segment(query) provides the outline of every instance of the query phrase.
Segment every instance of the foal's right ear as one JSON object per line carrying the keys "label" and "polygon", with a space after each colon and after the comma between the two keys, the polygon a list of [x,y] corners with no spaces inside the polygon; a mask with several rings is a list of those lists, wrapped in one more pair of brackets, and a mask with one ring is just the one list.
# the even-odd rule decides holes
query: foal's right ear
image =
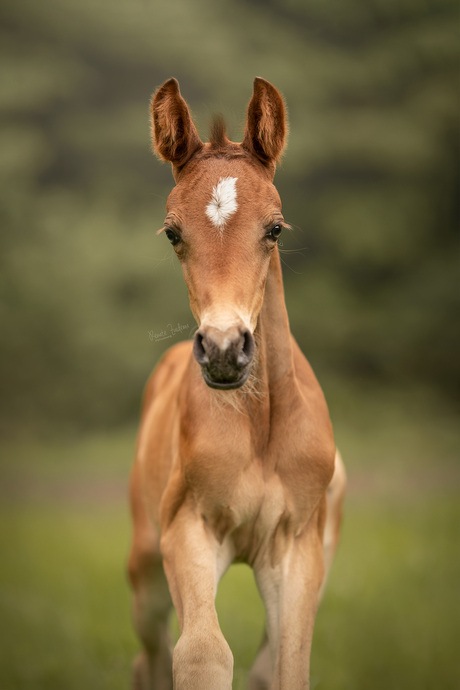
{"label": "foal's right ear", "polygon": [[153,147],[157,156],[162,160],[172,162],[173,172],[175,176],[187,162],[195,152],[203,146],[191,117],[187,104],[180,93],[178,80],[171,78],[162,85],[152,97],[151,106]]}

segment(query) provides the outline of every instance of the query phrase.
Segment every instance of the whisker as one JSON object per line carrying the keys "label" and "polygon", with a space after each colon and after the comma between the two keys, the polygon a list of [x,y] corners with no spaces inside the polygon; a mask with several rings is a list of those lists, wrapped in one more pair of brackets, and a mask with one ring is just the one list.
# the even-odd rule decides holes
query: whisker
{"label": "whisker", "polygon": [[308,251],[309,248],[307,247],[302,247],[304,248],[292,249],[279,249],[279,251],[285,254],[299,253],[303,251]]}
{"label": "whisker", "polygon": [[295,274],[298,275],[302,275],[304,274],[303,270],[302,272],[295,271],[288,263],[284,261],[282,257],[280,255],[280,259],[283,264],[291,271]]}
{"label": "whisker", "polygon": [[155,270],[160,264],[169,259],[172,258],[172,249],[170,249],[165,255],[162,259],[154,259],[154,261],[158,262],[152,268]]}
{"label": "whisker", "polygon": [[159,198],[157,199],[161,199],[166,205],[167,199],[161,195],[157,194],[153,192],[150,192],[149,196]]}

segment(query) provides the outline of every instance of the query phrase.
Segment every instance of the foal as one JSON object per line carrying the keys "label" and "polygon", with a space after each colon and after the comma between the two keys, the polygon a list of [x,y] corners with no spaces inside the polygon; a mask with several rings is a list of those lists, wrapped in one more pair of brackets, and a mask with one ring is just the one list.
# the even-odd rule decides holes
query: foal
{"label": "foal", "polygon": [[[175,78],[164,83],[154,95],[151,108],[154,149],[160,159],[171,162],[176,185],[168,199],[164,230],[181,263],[193,313],[199,327],[193,341],[180,343],[166,353],[147,384],[131,486],[131,506],[135,532],[128,567],[134,594],[135,623],[145,651],[136,659],[134,687],[141,690],[231,690],[234,658],[219,626],[214,603],[218,581],[233,561],[250,564],[266,608],[266,637],[251,674],[251,688],[293,690],[309,687],[309,661],[314,621],[320,593],[338,540],[345,473],[335,447],[326,402],[311,368],[289,331],[277,241],[284,225],[279,196],[271,181],[285,144],[286,122],[283,98],[269,82],[256,77],[242,144],[228,141],[222,121],[215,122],[209,144],[201,142]],[[172,603],[176,608],[181,634],[171,658],[168,634],[168,617]]]}

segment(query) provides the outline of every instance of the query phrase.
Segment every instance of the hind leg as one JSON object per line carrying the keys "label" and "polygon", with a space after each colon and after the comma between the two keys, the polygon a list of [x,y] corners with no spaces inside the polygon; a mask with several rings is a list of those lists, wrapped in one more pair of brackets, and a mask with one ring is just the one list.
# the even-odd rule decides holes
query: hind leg
{"label": "hind leg", "polygon": [[159,536],[150,519],[145,506],[138,479],[138,468],[134,466],[131,485],[131,504],[134,527],[134,533],[128,567],[129,577],[134,593],[134,620],[136,629],[143,646],[143,651],[136,659],[134,669],[133,690],[172,690],[172,661],[168,626],[169,614],[172,604],[168,586],[164,573],[159,546]]}
{"label": "hind leg", "polygon": [[265,632],[261,647],[251,670],[249,680],[249,686],[250,690],[269,690],[272,681],[273,671],[267,633]]}
{"label": "hind leg", "polygon": [[339,540],[342,514],[342,506],[346,488],[346,474],[344,465],[339,451],[337,449],[335,460],[335,468],[333,476],[327,490],[327,515],[323,539],[323,548],[325,572],[320,592],[320,600],[323,595],[328,575]]}

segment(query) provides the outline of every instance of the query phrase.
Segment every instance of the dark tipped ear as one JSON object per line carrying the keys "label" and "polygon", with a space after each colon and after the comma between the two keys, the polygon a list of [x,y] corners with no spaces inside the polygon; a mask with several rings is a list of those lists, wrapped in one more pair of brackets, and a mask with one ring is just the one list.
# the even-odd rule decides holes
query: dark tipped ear
{"label": "dark tipped ear", "polygon": [[154,94],[151,101],[152,133],[154,151],[159,158],[172,163],[174,173],[179,171],[196,151],[203,146],[191,117],[187,104],[180,94],[179,85],[177,79],[171,78],[162,85]]}
{"label": "dark tipped ear", "polygon": [[254,81],[253,94],[248,106],[245,133],[242,146],[252,153],[266,166],[274,169],[282,154],[286,142],[287,128],[287,123],[285,107],[282,96],[274,86],[260,77],[256,77]]}

